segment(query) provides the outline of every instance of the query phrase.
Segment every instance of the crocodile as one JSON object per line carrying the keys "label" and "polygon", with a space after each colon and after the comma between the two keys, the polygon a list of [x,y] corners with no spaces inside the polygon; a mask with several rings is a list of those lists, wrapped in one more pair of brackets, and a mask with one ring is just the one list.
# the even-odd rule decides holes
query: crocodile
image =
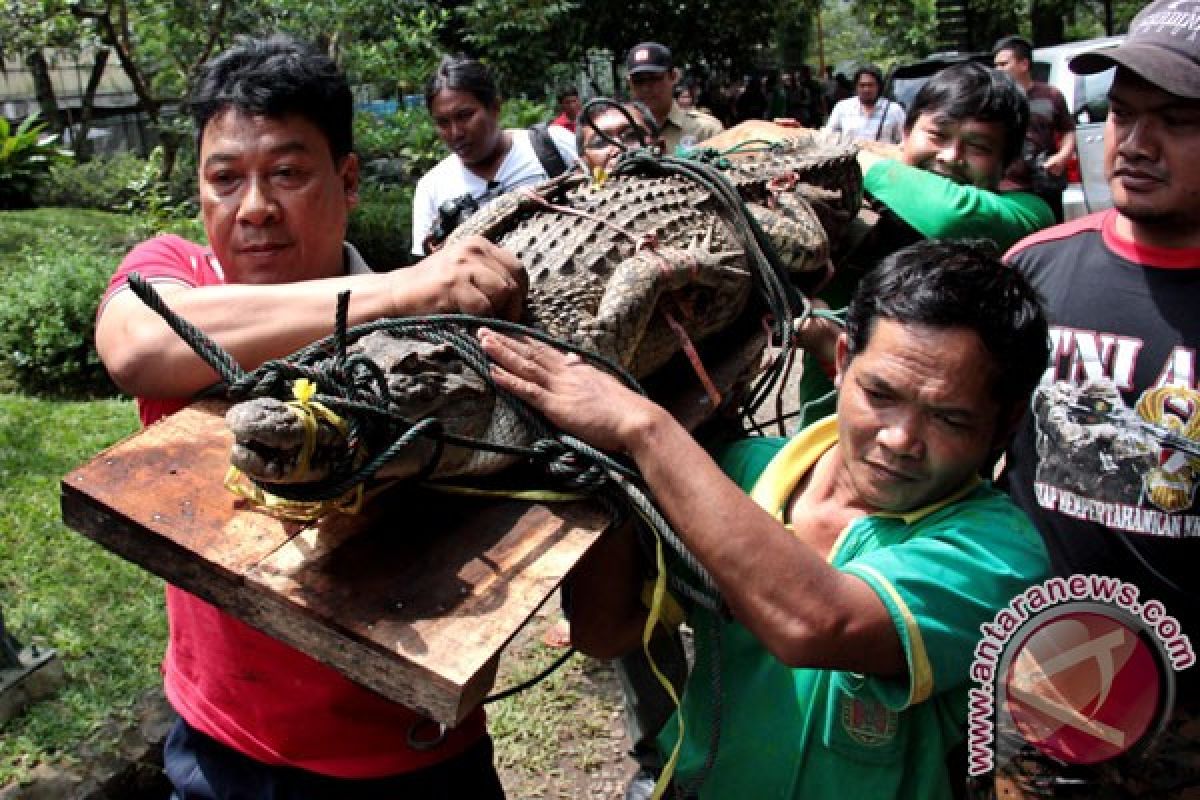
{"label": "crocodile", "polygon": [[[522,323],[621,365],[639,380],[657,371],[682,349],[681,327],[691,342],[700,343],[732,325],[751,305],[756,279],[728,208],[702,183],[678,174],[648,174],[619,170],[601,181],[577,169],[533,189],[503,195],[454,230],[449,241],[480,234],[516,253],[530,277]],[[786,141],[729,155],[723,173],[774,246],[786,271],[794,275],[821,273],[829,268],[830,248],[859,207],[863,185],[853,146],[812,131],[789,131]],[[532,436],[507,402],[498,402],[483,378],[467,367],[450,346],[376,331],[356,341],[350,349],[375,361],[385,373],[398,410],[409,420],[435,415],[449,433],[511,444],[525,444]],[[299,415],[278,398],[261,397],[232,406],[226,417],[235,439],[230,462],[256,481],[271,484],[318,482],[327,478],[335,463],[345,463],[345,440],[335,426],[323,421],[302,459],[306,433]],[[515,459],[486,451],[449,446],[441,455],[433,477],[488,474],[509,465]],[[420,440],[381,470],[379,477],[406,477],[423,470],[434,446]],[[754,346],[760,358],[766,337],[759,336]]]}

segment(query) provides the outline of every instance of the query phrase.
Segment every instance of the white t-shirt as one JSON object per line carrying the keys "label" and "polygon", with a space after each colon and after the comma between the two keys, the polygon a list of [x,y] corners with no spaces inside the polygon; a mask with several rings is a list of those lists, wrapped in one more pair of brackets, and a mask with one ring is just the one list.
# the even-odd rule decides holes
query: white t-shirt
{"label": "white t-shirt", "polygon": [[903,142],[906,115],[902,105],[886,98],[879,98],[869,116],[864,113],[863,108],[857,96],[837,102],[825,126],[825,131],[842,132],[856,138],[899,144]]}
{"label": "white t-shirt", "polygon": [[[422,243],[432,229],[439,208],[444,202],[469,193],[477,199],[487,192],[490,186],[498,187],[503,194],[518,187],[540,183],[549,177],[542,166],[530,141],[529,131],[522,129],[508,129],[512,139],[512,146],[490,184],[469,170],[455,153],[441,161],[418,181],[412,204],[412,253],[419,256],[424,255]],[[572,167],[577,160],[575,135],[563,128],[551,125],[546,129],[567,167]]]}

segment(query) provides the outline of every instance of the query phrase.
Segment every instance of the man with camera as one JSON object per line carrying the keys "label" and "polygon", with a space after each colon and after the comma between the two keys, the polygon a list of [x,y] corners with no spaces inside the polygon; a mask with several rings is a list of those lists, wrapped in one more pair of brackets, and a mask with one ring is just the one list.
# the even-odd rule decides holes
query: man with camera
{"label": "man with camera", "polygon": [[465,56],[445,56],[426,86],[425,99],[439,137],[452,152],[418,181],[413,201],[412,254],[420,256],[431,252],[460,223],[493,198],[519,187],[539,183],[570,168],[577,160],[573,134],[560,126],[535,126],[527,130],[500,128],[501,103],[495,82],[484,64]]}

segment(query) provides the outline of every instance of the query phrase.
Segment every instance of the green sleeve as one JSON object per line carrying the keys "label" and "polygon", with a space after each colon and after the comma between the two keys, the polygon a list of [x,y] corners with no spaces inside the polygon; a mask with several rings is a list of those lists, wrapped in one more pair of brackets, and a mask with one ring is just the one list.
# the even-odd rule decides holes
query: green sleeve
{"label": "green sleeve", "polygon": [[963,238],[991,238],[1003,252],[1029,234],[1054,224],[1053,214],[1044,201],[1031,193],[1021,192],[1000,193],[972,186],[960,185],[942,176],[892,160],[883,160],[871,166],[864,177],[865,189],[924,237],[932,239]]}
{"label": "green sleeve", "polygon": [[774,457],[787,443],[787,439],[774,437],[751,437],[736,441],[722,448],[714,454],[714,458],[725,473],[745,491],[749,492],[753,487],[758,477]]}

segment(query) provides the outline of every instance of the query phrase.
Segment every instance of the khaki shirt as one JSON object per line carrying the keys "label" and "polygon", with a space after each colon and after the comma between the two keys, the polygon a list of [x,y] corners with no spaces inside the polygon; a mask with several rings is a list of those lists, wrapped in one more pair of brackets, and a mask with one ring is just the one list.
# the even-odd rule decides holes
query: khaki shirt
{"label": "khaki shirt", "polygon": [[693,145],[711,137],[724,130],[719,120],[703,112],[695,110],[684,110],[674,101],[666,120],[661,126],[660,135],[665,142],[665,154],[673,155],[683,136],[688,135],[694,137]]}

